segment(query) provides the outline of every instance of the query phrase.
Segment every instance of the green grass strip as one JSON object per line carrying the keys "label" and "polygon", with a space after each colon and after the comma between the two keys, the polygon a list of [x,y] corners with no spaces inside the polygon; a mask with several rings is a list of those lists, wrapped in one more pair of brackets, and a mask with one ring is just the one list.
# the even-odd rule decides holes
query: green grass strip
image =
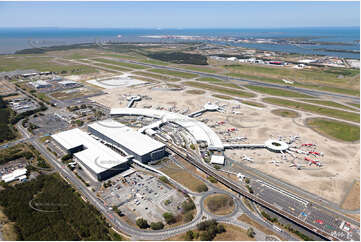
{"label": "green grass strip", "polygon": [[360,121],[360,115],[356,113],[352,113],[350,112],[337,110],[329,108],[326,108],[310,104],[302,103],[299,102],[282,99],[276,98],[264,98],[263,100],[264,102],[280,106],[292,108],[308,112],[314,113],[331,117],[350,121],[359,123]]}

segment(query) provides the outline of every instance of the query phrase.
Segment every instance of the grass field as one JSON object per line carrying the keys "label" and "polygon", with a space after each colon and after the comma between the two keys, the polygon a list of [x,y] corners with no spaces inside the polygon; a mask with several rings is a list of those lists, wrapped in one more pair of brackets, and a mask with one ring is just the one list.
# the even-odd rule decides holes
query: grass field
{"label": "grass field", "polygon": [[[237,219],[239,220],[246,223],[259,230],[268,235],[276,235],[279,239],[279,236],[271,230],[265,227],[251,219],[245,214],[243,214]],[[282,239],[281,237],[280,239]]]}
{"label": "grass field", "polygon": [[233,89],[220,87],[220,86],[211,85],[203,83],[197,82],[188,81],[183,83],[186,85],[191,86],[193,86],[192,87],[204,89],[216,92],[233,96],[242,97],[254,97],[255,95],[251,93]]}
{"label": "grass field", "polygon": [[180,68],[185,69],[196,71],[210,73],[217,73],[218,71],[214,69],[207,67],[190,66],[180,66]]}
{"label": "grass field", "polygon": [[153,73],[145,72],[141,71],[137,71],[132,73],[138,75],[152,78],[160,80],[175,82],[181,80],[178,78],[170,77],[168,76],[160,75]]}
{"label": "grass field", "polygon": [[111,69],[119,71],[127,72],[128,71],[133,71],[130,69],[119,66],[112,65],[99,62],[88,62],[94,65],[102,67]]}
{"label": "grass field", "polygon": [[225,194],[212,194],[214,195],[209,195],[204,201],[205,206],[207,210],[216,215],[223,215],[230,214],[234,209],[234,203],[233,198]]}
{"label": "grass field", "polygon": [[295,109],[313,113],[327,116],[336,118],[350,121],[359,123],[360,121],[360,115],[356,113],[352,113],[350,112],[337,110],[329,108],[326,108],[314,105],[287,100],[283,99],[275,98],[264,98],[263,100],[264,102],[280,106],[282,106]]}
{"label": "grass field", "polygon": [[326,84],[340,87],[345,86],[349,87],[352,86],[359,87],[359,82],[360,74],[359,70],[340,68],[325,67],[321,68],[301,69],[295,69],[286,67],[268,66],[248,64],[240,64],[236,65],[229,65],[224,67],[231,72],[252,75],[257,75],[270,78],[279,79],[288,79],[303,83],[303,82],[310,83]]}
{"label": "grass field", "polygon": [[223,86],[234,88],[240,89],[244,89],[242,87],[233,83],[227,82],[220,79],[209,77],[201,77],[203,78],[198,78],[197,80],[205,82],[209,82],[209,83],[218,85]]}
{"label": "grass field", "polygon": [[348,103],[348,104],[353,106],[357,108],[360,108],[360,104],[354,103]]}
{"label": "grass field", "polygon": [[272,110],[271,112],[276,115],[278,116],[290,118],[296,118],[300,116],[297,112],[291,110],[285,109],[275,109],[277,110]]}
{"label": "grass field", "polygon": [[166,167],[168,168],[161,168],[160,170],[169,176],[173,179],[191,190],[191,191],[196,192],[197,192],[197,188],[201,185],[205,185],[202,181],[196,178],[188,172],[185,170],[179,168],[172,168]]}
{"label": "grass field", "polygon": [[301,98],[312,98],[312,96],[296,92],[286,90],[275,88],[264,87],[258,86],[246,85],[245,87],[251,90],[262,93],[274,96],[290,97]]}
{"label": "grass field", "polygon": [[340,122],[332,120],[320,118],[313,118],[311,119],[307,119],[307,125],[316,131],[328,137],[331,137],[338,140],[351,142],[360,140],[360,127],[355,125],[351,125],[343,122]]}
{"label": "grass field", "polygon": [[261,103],[252,101],[245,100],[242,100],[242,103],[248,105],[262,108],[266,106]]}
{"label": "grass field", "polygon": [[147,67],[140,65],[131,63],[127,63],[111,60],[100,58],[96,58],[92,60],[94,60],[100,62],[116,65],[128,68],[135,69],[147,69]]}
{"label": "grass field", "polygon": [[177,77],[182,78],[184,78],[189,79],[198,77],[199,76],[195,74],[182,72],[178,71],[174,71],[163,69],[151,69],[148,71],[160,74],[168,75]]}
{"label": "grass field", "polygon": [[336,102],[327,100],[301,100],[303,101],[312,103],[317,104],[333,107],[344,109],[355,111],[359,111],[357,109],[348,107],[349,106],[346,106]]}
{"label": "grass field", "polygon": [[344,209],[351,210],[355,210],[360,208],[360,181],[355,181],[352,187],[343,203],[341,207]]}
{"label": "grass field", "polygon": [[213,94],[212,96],[218,98],[228,100],[230,100],[235,99],[229,96],[221,95],[217,94]]}
{"label": "grass field", "polygon": [[200,95],[205,93],[205,91],[201,90],[191,89],[193,90],[188,90],[185,92],[189,94]]}
{"label": "grass field", "polygon": [[[317,82],[313,83],[307,83],[304,82],[300,83],[294,83],[292,86],[303,88],[312,89],[323,91],[338,93],[339,93],[356,96],[360,96],[360,90],[356,89],[352,89],[345,87],[337,87],[329,85],[323,84]],[[255,80],[264,82],[268,82],[272,83],[279,84],[286,86],[286,84],[281,80],[284,78],[275,78],[265,77],[258,74],[251,75],[247,74],[235,73],[229,73],[228,76],[246,79],[249,80]]]}
{"label": "grass field", "polygon": [[28,56],[22,55],[20,56],[16,55],[8,56],[0,56],[0,72],[7,71],[22,70],[29,69],[33,69],[39,71],[51,71],[61,73],[62,71],[66,71],[65,75],[66,74],[73,74],[77,75],[98,72],[95,68],[84,65],[70,64],[65,64],[67,63],[62,64],[58,62],[54,62],[52,58],[48,57],[32,56]]}
{"label": "grass field", "polygon": [[[247,231],[237,226],[233,225],[220,223],[220,224],[224,225],[226,232],[219,234],[217,234],[213,241],[255,241],[255,239],[253,238],[248,237],[247,232]],[[186,235],[185,237],[185,233],[184,233],[169,238],[165,240],[172,241],[185,241]],[[196,229],[192,231],[195,233],[199,233],[200,231]],[[196,238],[192,240],[195,241],[200,241],[200,238]]]}

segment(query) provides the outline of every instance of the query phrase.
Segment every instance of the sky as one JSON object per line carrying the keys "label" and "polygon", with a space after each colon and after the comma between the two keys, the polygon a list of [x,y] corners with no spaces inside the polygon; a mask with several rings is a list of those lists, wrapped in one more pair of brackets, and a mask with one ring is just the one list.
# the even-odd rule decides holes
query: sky
{"label": "sky", "polygon": [[335,26],[360,26],[360,2],[0,2],[0,27],[67,27],[106,28],[267,28]]}

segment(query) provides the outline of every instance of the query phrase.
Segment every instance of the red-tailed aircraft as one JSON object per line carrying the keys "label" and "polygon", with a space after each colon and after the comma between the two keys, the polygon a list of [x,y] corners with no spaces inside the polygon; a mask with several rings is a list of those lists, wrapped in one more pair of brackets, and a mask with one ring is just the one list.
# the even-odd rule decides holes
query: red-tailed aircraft
{"label": "red-tailed aircraft", "polygon": [[308,154],[317,155],[318,156],[322,156],[323,154],[319,152],[310,151],[309,153],[308,151]]}
{"label": "red-tailed aircraft", "polygon": [[220,125],[225,124],[225,121],[217,121],[216,124]]}
{"label": "red-tailed aircraft", "polygon": [[228,131],[231,132],[236,131],[236,128],[228,128]]}
{"label": "red-tailed aircraft", "polygon": [[321,166],[321,163],[318,161],[313,160],[307,157],[303,158],[310,163],[308,164],[310,165],[314,164],[319,167]]}
{"label": "red-tailed aircraft", "polygon": [[312,147],[313,146],[317,146],[314,144],[308,143],[310,144],[303,144],[300,146]]}

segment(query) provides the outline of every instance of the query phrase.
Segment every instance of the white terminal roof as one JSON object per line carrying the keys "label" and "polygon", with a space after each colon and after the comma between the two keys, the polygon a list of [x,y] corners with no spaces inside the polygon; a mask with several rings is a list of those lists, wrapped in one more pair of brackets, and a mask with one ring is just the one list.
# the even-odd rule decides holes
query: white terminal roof
{"label": "white terminal roof", "polygon": [[224,165],[224,156],[218,155],[212,155],[211,160],[211,162],[209,163],[213,164],[217,164]]}
{"label": "white terminal roof", "polygon": [[128,158],[124,157],[119,154],[96,140],[86,133],[77,128],[71,130],[65,131],[51,136],[65,148],[68,149],[76,147],[82,145],[85,147],[85,150],[75,153],[74,156],[80,160],[95,173],[97,174],[109,169],[120,164],[127,162]]}
{"label": "white terminal roof", "polygon": [[224,149],[222,142],[216,133],[204,123],[197,120],[181,114],[177,113],[170,112],[162,110],[149,109],[135,108],[113,108],[110,112],[111,115],[131,115],[144,116],[156,118],[160,119],[163,122],[167,122],[167,121],[176,123],[181,126],[187,129],[194,137],[198,142],[202,141],[207,142],[209,148],[214,148],[222,150]]}
{"label": "white terminal roof", "polygon": [[166,146],[160,142],[153,139],[146,135],[140,133],[116,121],[108,119],[110,120],[99,121],[88,126],[97,131],[121,145],[141,156],[164,147]]}

